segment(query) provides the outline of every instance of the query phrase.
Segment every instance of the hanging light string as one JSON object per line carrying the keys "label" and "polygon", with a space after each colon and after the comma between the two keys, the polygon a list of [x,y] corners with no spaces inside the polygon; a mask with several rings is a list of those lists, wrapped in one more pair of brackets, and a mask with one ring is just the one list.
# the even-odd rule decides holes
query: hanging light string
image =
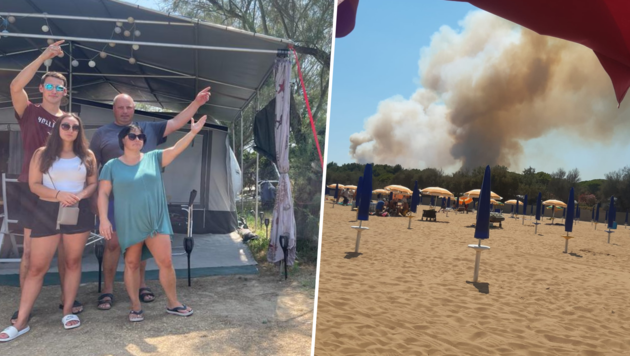
{"label": "hanging light string", "polygon": [[[117,21],[116,25],[113,29],[109,39],[114,39],[116,35],[121,35],[125,37],[131,37],[133,42],[137,37],[141,36],[141,31],[137,27],[134,17],[128,17],[127,21],[131,26],[130,28],[126,28],[125,24],[121,21]],[[66,51],[62,48],[61,48],[63,55],[59,57],[67,55],[71,58],[71,64],[74,68],[79,66],[80,61],[88,62],[89,67],[93,68],[97,65],[95,59],[98,57],[104,59],[108,56],[106,50],[108,45],[111,47],[115,47],[116,43],[112,42],[111,43],[104,45],[102,49],[95,55],[86,59],[74,57],[70,51]],[[4,17],[0,16],[0,33],[8,33],[9,24],[13,24],[18,20],[13,16]],[[44,19],[45,23],[41,28],[42,32],[51,34],[51,38],[46,41],[50,45],[55,43],[53,30],[49,23],[47,16],[44,13]],[[134,44],[131,47],[130,57],[128,60],[130,64],[134,65],[137,61],[134,56],[134,52],[140,49],[140,45]],[[52,59],[49,59],[44,63],[47,68],[52,65]],[[24,19],[30,16],[24,16],[19,19]]]}

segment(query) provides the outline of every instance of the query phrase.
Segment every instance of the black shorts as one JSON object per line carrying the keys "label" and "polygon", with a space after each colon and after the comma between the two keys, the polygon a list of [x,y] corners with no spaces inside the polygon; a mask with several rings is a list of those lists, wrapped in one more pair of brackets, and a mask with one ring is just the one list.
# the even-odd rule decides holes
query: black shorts
{"label": "black shorts", "polygon": [[57,225],[57,219],[59,208],[59,202],[50,202],[42,200],[38,200],[35,215],[33,219],[33,226],[31,234],[31,238],[50,236],[58,234],[74,234],[92,231],[95,226],[95,216],[91,211],[89,199],[84,199],[79,202],[79,215],[77,225],[61,225],[59,230],[56,229]]}
{"label": "black shorts", "polygon": [[19,207],[17,216],[18,224],[27,229],[32,229],[33,223],[33,218],[39,197],[35,194],[31,192],[30,188],[28,183],[22,182],[18,182],[18,191]]}

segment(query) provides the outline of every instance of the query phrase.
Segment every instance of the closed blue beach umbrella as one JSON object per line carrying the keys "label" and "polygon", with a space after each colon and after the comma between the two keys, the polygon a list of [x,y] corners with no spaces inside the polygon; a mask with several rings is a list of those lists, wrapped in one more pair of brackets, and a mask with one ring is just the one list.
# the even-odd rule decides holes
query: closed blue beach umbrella
{"label": "closed blue beach umbrella", "polygon": [[541,193],[540,191],[537,198],[536,209],[536,220],[539,221],[541,220],[542,200]]}
{"label": "closed blue beach umbrella", "polygon": [[523,203],[523,215],[526,215],[526,211],[527,205],[528,195],[525,195]]}
{"label": "closed blue beach umbrella", "polygon": [[357,193],[357,199],[359,199],[357,219],[363,221],[367,221],[369,217],[369,211],[371,199],[372,189],[372,164],[366,164],[361,182],[361,186]]}
{"label": "closed blue beach umbrella", "polygon": [[564,209],[565,223],[565,230],[568,234],[568,232],[572,232],[573,223],[574,219],[574,210],[575,206],[574,195],[574,188],[571,188],[571,190],[569,196],[568,204],[566,209]]}
{"label": "closed blue beach umbrella", "polygon": [[613,195],[612,197],[611,195],[610,202],[608,217],[607,222],[608,220],[608,227],[609,229],[613,228],[613,226],[615,219],[616,213],[616,209],[614,199]]}
{"label": "closed blue beach umbrella", "polygon": [[416,180],[413,189],[411,202],[411,206],[410,208],[413,213],[417,213],[417,207],[419,204],[420,200],[420,196],[418,187],[418,183]]}
{"label": "closed blue beach umbrella", "polygon": [[491,175],[490,166],[488,165],[485,170],[484,176],[480,193],[479,198],[479,204],[478,208],[477,217],[475,229],[475,238],[480,239],[488,239],[489,237],[490,202],[491,182]]}
{"label": "closed blue beach umbrella", "polygon": [[448,197],[447,202],[447,208],[450,208],[451,206],[451,201],[450,197]]}

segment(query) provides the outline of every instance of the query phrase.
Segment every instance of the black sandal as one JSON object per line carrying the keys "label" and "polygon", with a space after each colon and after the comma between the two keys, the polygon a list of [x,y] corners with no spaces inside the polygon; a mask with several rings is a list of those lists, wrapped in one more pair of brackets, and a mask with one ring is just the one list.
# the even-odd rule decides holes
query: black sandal
{"label": "black sandal", "polygon": [[[149,303],[154,301],[155,300],[155,296],[149,287],[139,288],[139,299],[144,303]],[[147,300],[146,297],[149,296],[153,297],[153,299]]]}
{"label": "black sandal", "polygon": [[[17,321],[19,314],[18,316],[19,311],[15,311],[12,316],[10,320],[11,325],[15,324],[14,323],[13,320],[15,320]],[[29,321],[30,321],[32,317],[32,314],[29,314],[28,322]]]}
{"label": "black sandal", "polygon": [[[131,310],[129,313],[129,321],[132,322],[140,322],[144,320],[143,311],[144,310],[137,311]],[[131,316],[134,315],[138,316],[139,317],[135,319],[131,319]]]}
{"label": "black sandal", "polygon": [[[102,310],[109,310],[113,307],[114,303],[114,295],[110,293],[104,293],[99,296],[98,300],[97,309]],[[108,304],[111,306],[108,308],[102,308],[98,307],[102,304]],[[109,300],[105,299],[109,297]]]}
{"label": "black sandal", "polygon": [[[77,312],[74,312],[72,313],[76,315],[82,313],[84,309],[82,303],[76,300],[75,300],[73,304],[73,309],[76,308],[81,307],[81,310]],[[64,307],[63,304],[59,304],[59,309],[62,310],[63,310]]]}

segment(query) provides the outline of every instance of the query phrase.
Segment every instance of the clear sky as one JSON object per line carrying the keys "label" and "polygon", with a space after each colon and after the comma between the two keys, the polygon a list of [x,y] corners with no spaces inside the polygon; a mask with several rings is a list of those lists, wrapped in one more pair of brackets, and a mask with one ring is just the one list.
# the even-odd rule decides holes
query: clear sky
{"label": "clear sky", "polygon": [[[377,113],[378,104],[397,95],[407,99],[420,88],[419,63],[422,48],[430,46],[432,37],[443,25],[458,31],[462,27],[460,22],[471,12],[478,9],[467,3],[438,0],[422,0],[371,1],[361,0],[355,28],[351,34],[335,41],[334,65],[328,149],[328,161],[340,164],[354,162],[349,153],[350,135],[363,131],[366,120]],[[606,140],[585,143],[565,131],[549,130],[540,137],[522,142],[524,152],[520,160],[521,167],[510,167],[513,171],[529,166],[550,173],[560,167],[566,169],[579,168],[583,180],[603,178],[604,174],[629,164],[630,146],[625,135],[615,134]],[[627,106],[630,99],[626,98],[620,112],[628,113]],[[626,117],[623,122],[630,122],[630,117]]]}

